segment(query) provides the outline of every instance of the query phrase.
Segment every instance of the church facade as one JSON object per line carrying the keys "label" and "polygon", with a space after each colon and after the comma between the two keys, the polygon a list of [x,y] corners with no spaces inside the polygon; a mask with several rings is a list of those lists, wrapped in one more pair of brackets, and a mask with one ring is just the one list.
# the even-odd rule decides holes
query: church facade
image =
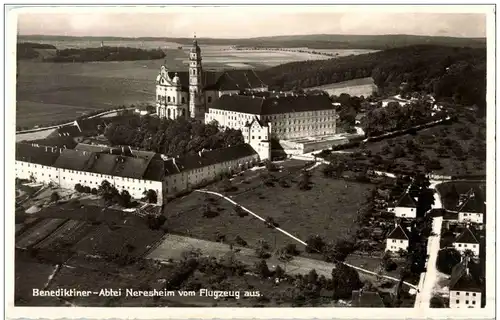
{"label": "church facade", "polygon": [[205,114],[209,107],[222,96],[228,94],[238,94],[242,92],[255,91],[268,91],[268,86],[262,82],[253,70],[229,70],[220,72],[203,70],[201,50],[195,37],[189,53],[189,64],[188,71],[169,71],[166,63],[162,66],[156,80],[156,107],[157,115],[161,118],[175,119],[180,118],[195,118],[203,121],[205,118]]}

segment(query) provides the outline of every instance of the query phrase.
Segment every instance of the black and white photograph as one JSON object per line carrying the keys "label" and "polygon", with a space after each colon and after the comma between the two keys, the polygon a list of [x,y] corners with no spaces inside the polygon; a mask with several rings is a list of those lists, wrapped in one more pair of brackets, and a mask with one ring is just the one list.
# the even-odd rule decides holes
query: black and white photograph
{"label": "black and white photograph", "polygon": [[286,312],[311,318],[316,310],[326,317],[345,314],[352,318],[405,316],[493,317],[495,309],[495,71],[495,5],[304,5],[248,5],[20,6],[5,8],[5,129],[5,211],[7,306],[16,315],[42,316],[39,310],[50,310],[50,317],[78,317],[100,307],[98,317],[143,317],[154,311],[167,318],[164,307],[179,311],[178,317],[230,316],[229,309],[252,318]]}

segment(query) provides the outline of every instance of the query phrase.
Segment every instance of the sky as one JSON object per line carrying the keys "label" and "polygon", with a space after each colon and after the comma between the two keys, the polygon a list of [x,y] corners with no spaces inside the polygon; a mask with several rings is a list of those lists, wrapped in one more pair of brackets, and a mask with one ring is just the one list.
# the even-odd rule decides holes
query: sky
{"label": "sky", "polygon": [[18,13],[18,34],[28,35],[108,36],[131,37],[192,37],[195,32],[198,37],[221,38],[243,38],[282,35],[328,34],[376,35],[385,34],[403,34],[464,37],[486,37],[486,15],[481,13],[454,13],[410,12],[381,11],[380,5],[376,10],[368,8],[345,12],[329,8],[318,10],[303,6],[298,10],[282,10],[285,8],[275,7],[200,7],[187,9],[162,8],[143,10],[120,9],[104,10],[100,8],[77,12],[73,11],[60,12],[48,11]]}

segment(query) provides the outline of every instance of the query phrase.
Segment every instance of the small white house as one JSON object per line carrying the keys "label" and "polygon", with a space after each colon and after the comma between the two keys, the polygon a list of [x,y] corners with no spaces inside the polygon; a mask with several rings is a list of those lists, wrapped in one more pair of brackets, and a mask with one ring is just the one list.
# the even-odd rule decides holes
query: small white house
{"label": "small white house", "polygon": [[399,252],[401,249],[405,251],[407,251],[409,246],[409,238],[406,232],[402,226],[398,224],[389,234],[386,241],[386,247],[385,251],[395,252]]}
{"label": "small white house", "polygon": [[486,207],[484,199],[471,188],[466,194],[460,195],[460,199],[457,205],[458,211],[458,221],[461,223],[467,223],[484,224],[484,219],[485,207]]}
{"label": "small white house", "polygon": [[394,213],[396,217],[403,218],[416,218],[417,211],[417,207],[415,199],[414,199],[407,193],[405,193],[399,200],[395,206],[394,207],[390,207],[389,206],[388,211]]}
{"label": "small white house", "polygon": [[471,271],[468,261],[468,258],[464,258],[464,260],[453,267],[450,282],[450,289],[449,304],[450,308],[481,308],[482,286],[478,276]]}
{"label": "small white house", "polygon": [[480,244],[478,240],[471,229],[467,226],[462,233],[457,237],[453,244],[456,250],[463,254],[465,253],[465,251],[469,250],[473,253],[475,257],[479,257]]}

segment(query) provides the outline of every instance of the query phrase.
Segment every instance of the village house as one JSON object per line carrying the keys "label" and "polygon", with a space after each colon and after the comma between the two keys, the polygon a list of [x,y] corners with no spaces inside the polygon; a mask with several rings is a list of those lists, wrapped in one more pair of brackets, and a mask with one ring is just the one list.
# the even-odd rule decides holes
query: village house
{"label": "village house", "polygon": [[415,199],[407,192],[399,199],[399,200],[394,207],[390,207],[389,206],[388,211],[394,213],[396,217],[403,218],[409,218],[413,219],[416,218],[417,212],[417,207]]}
{"label": "village house", "polygon": [[483,287],[477,267],[474,267],[471,262],[470,263],[467,256],[462,261],[453,267],[450,280],[449,289],[450,293],[449,304],[450,308],[481,308]]}
{"label": "village house", "polygon": [[463,254],[469,249],[474,255],[474,257],[479,257],[480,247],[480,243],[475,235],[472,227],[467,226],[463,231],[455,240],[453,244],[456,250]]}
{"label": "village house", "polygon": [[406,231],[404,229],[400,224],[397,224],[393,230],[391,231],[387,237],[386,243],[386,247],[385,251],[393,252],[396,253],[400,251],[401,250],[407,251],[409,246],[409,238]]}
{"label": "village house", "polygon": [[482,224],[484,223],[486,207],[485,201],[484,201],[482,196],[473,189],[470,189],[466,194],[460,195],[459,203],[457,204],[458,212],[458,219],[460,223],[469,223]]}

